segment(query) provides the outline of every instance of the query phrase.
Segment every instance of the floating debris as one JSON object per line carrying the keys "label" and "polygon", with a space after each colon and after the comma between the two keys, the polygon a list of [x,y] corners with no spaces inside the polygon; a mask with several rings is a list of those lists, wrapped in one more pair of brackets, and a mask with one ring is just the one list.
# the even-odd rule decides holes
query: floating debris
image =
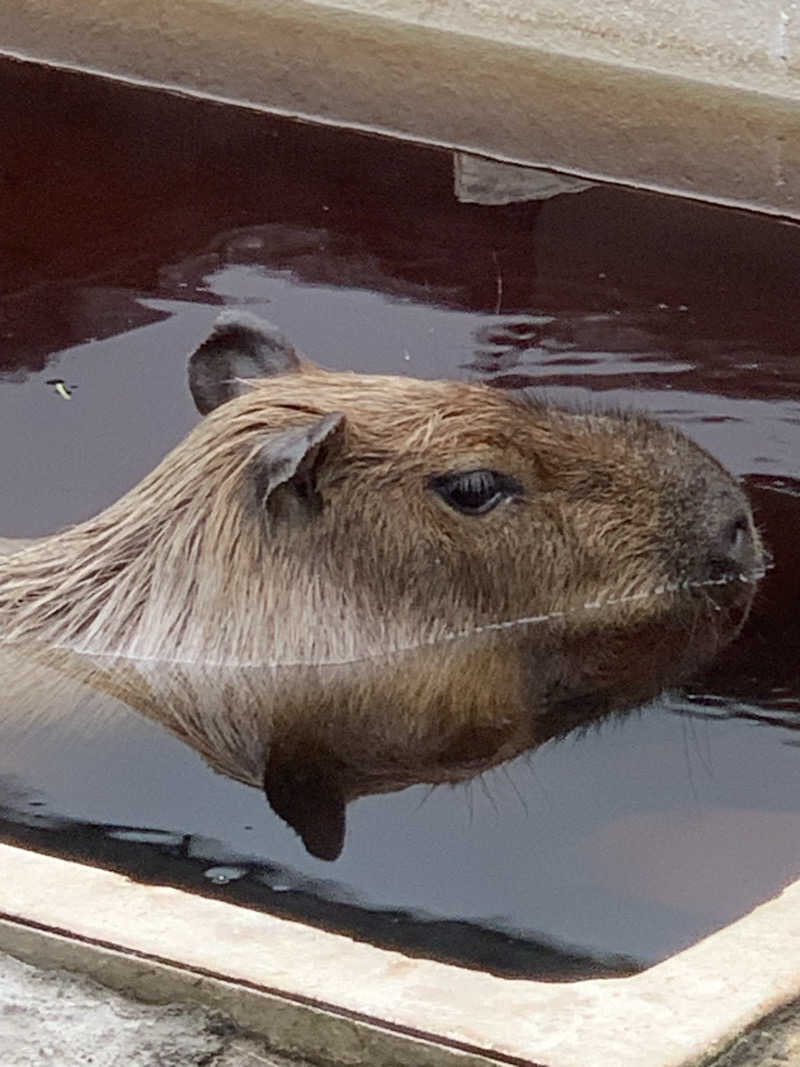
{"label": "floating debris", "polygon": [[77,387],[76,385],[67,386],[64,380],[59,378],[60,379],[51,379],[47,380],[46,384],[53,387],[55,392],[63,399],[71,399],[72,393]]}

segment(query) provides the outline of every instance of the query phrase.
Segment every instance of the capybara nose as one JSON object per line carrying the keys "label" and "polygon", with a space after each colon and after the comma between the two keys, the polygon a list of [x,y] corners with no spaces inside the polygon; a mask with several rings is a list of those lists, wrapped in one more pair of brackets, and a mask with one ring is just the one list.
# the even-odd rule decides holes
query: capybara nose
{"label": "capybara nose", "polygon": [[763,558],[758,537],[748,510],[738,509],[733,516],[725,516],[717,525],[717,529],[713,531],[708,548],[709,579],[713,581],[725,581],[740,577],[746,580],[752,580],[754,573],[763,567]]}

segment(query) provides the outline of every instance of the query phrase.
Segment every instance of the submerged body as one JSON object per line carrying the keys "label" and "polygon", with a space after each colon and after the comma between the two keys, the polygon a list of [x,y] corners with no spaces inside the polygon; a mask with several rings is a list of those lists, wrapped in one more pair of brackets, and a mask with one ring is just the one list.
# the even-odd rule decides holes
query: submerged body
{"label": "submerged body", "polygon": [[[629,706],[690,672],[736,632],[764,563],[749,507],[740,487],[716,461],[678,432],[642,416],[567,411],[480,385],[327,372],[306,363],[274,329],[247,316],[227,315],[190,360],[190,382],[204,420],[145,480],[97,517],[0,559],[0,631],[8,647],[36,648],[66,673],[123,698],[183,737],[226,774],[266,787],[268,798],[319,855],[338,851],[346,801],[360,793],[422,781],[452,780],[530,747],[592,714]],[[337,815],[326,824],[326,803]]]}

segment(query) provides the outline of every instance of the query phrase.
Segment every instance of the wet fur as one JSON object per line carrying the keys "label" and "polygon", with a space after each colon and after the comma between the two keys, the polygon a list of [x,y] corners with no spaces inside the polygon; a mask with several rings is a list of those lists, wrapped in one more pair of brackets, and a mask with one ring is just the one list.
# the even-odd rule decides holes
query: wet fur
{"label": "wet fur", "polygon": [[[436,640],[447,633],[522,615],[570,611],[589,601],[628,597],[687,581],[701,581],[708,496],[745,499],[725,473],[681,435],[641,417],[575,415],[538,405],[523,405],[483,386],[313,372],[251,384],[246,394],[213,411],[143,482],[98,516],[19,552],[0,565],[0,629],[7,641],[39,641],[100,654],[209,664],[280,664],[361,658]],[[344,426],[323,444],[316,489],[323,503],[316,522],[293,522],[276,501],[269,515],[252,484],[251,461],[271,434],[332,412],[344,412]],[[431,473],[472,466],[508,470],[524,483],[527,497],[479,520],[452,516],[424,488]],[[695,514],[691,497],[704,501]],[[636,610],[659,610],[657,603]]]}

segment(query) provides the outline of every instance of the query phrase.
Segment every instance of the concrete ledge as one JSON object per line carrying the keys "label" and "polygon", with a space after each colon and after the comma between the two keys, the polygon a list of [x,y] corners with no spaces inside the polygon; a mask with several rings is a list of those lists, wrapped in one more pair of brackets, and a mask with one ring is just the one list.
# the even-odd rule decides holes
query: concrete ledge
{"label": "concrete ledge", "polygon": [[221,1009],[249,1031],[263,1035],[275,1050],[305,1056],[325,1064],[360,1063],[434,1067],[439,1064],[483,1065],[493,1063],[585,1067],[590,1049],[592,1067],[688,1067],[705,1063],[746,1029],[800,994],[800,882],[735,924],[635,978],[556,984],[504,979],[386,951],[296,923],[167,888],[141,885],[119,875],[0,845],[4,876],[0,885],[0,948],[29,962],[81,971],[112,987],[153,1001],[188,1000]]}
{"label": "concrete ledge", "polygon": [[308,1059],[321,1064],[368,1064],[372,1067],[435,1067],[452,1064],[457,1067],[486,1067],[499,1061],[431,1043],[420,1037],[397,1034],[363,1019],[354,1019],[284,995],[276,995],[240,982],[229,981],[120,950],[99,943],[60,934],[46,928],[0,919],[0,943],[6,953],[40,968],[53,968],[78,973],[134,999],[152,1003],[192,1003],[221,1012],[249,1033],[263,1037],[271,1048],[292,1057]]}
{"label": "concrete ledge", "polygon": [[246,1035],[223,1014],[202,1006],[183,1003],[156,1004],[133,1000],[84,976],[62,970],[38,968],[0,952],[0,1027],[5,1067],[178,1067],[317,1067],[307,1060],[288,1059],[267,1048],[259,1037]]}
{"label": "concrete ledge", "polygon": [[800,15],[796,4],[767,0],[685,0],[677,6],[664,0],[617,0],[600,6],[587,0],[565,6],[553,0],[172,0],[19,0],[0,9],[0,48],[11,54],[291,115],[438,144],[506,161],[526,164],[800,218]]}

